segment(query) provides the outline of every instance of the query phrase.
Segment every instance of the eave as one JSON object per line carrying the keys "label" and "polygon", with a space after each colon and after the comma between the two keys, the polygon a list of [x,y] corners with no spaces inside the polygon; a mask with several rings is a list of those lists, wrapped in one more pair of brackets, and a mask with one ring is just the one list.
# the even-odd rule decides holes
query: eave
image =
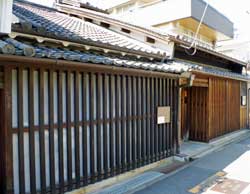
{"label": "eave", "polygon": [[123,56],[128,55],[134,56],[138,58],[142,58],[142,57],[146,58],[150,60],[156,59],[161,60],[161,59],[166,56],[159,54],[155,54],[144,52],[131,50],[124,48],[101,43],[99,42],[87,41],[81,40],[81,42],[75,41],[70,41],[61,37],[57,37],[53,35],[47,35],[49,34],[43,35],[35,31],[30,32],[26,32],[20,29],[16,29],[14,28],[10,34],[8,36],[12,38],[21,37],[25,38],[34,39],[38,42],[40,43],[45,42],[53,42],[58,44],[58,43],[66,47],[71,46],[75,46],[88,50],[92,49],[97,51],[101,51],[105,53],[112,52],[112,53],[116,53]]}
{"label": "eave", "polygon": [[[197,44],[197,49],[204,52],[208,53],[221,58],[241,65],[245,67],[247,66],[247,63],[237,59],[231,57],[219,52],[209,49],[202,47],[198,45]],[[188,46],[190,46],[190,43],[179,39],[178,38],[173,36],[169,36],[169,40],[181,45]]]}

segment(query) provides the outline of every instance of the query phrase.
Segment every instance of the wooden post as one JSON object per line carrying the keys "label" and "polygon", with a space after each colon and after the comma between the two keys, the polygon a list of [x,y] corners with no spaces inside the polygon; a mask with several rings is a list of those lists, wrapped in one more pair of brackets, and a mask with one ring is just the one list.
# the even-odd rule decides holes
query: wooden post
{"label": "wooden post", "polygon": [[8,194],[12,194],[14,193],[13,186],[13,174],[12,147],[12,141],[11,120],[11,75],[11,69],[7,68],[4,68],[4,77],[3,89],[0,89],[0,116],[1,120],[0,125],[0,193]]}
{"label": "wooden post", "polygon": [[[179,87],[178,88],[178,108],[177,112],[178,110],[177,114],[178,118],[177,119],[177,150],[176,150],[178,154],[180,153],[180,149],[181,137],[181,113],[182,109],[181,111],[181,97],[182,89]],[[178,83],[180,82],[179,80]],[[178,85],[179,86],[179,83]]]}

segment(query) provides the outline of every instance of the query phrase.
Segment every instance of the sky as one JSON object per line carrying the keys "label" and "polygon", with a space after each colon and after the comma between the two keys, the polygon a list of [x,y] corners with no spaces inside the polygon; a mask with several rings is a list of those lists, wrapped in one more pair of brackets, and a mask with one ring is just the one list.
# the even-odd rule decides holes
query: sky
{"label": "sky", "polygon": [[[235,29],[237,29],[236,34],[238,34],[237,39],[244,40],[250,40],[250,0],[206,0],[204,1],[208,1],[211,6],[212,6],[232,21],[234,24]],[[87,1],[90,3],[99,7],[105,7],[124,0],[81,0],[86,2]],[[53,0],[31,0],[29,1],[36,2],[46,5],[52,6],[53,2]]]}

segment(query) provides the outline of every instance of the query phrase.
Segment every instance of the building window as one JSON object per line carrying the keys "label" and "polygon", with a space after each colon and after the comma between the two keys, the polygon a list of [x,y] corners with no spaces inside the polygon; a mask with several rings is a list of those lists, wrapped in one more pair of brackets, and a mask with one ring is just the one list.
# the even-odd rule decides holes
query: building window
{"label": "building window", "polygon": [[93,20],[89,18],[84,18],[84,21],[93,23]]}
{"label": "building window", "polygon": [[123,28],[121,28],[121,31],[126,33],[129,34],[131,33],[131,31],[127,29]]}
{"label": "building window", "polygon": [[146,42],[153,44],[155,43],[155,39],[148,37],[146,37]]}
{"label": "building window", "polygon": [[246,106],[247,104],[247,83],[245,82],[241,82],[241,86],[240,90],[241,96],[241,106]]}
{"label": "building window", "polygon": [[110,24],[104,22],[100,22],[100,24],[102,27],[109,28],[110,26]]}

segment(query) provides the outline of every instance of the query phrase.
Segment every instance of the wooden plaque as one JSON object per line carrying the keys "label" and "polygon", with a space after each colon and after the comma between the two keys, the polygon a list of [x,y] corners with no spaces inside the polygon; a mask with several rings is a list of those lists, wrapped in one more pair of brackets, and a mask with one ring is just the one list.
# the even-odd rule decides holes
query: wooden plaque
{"label": "wooden plaque", "polygon": [[161,124],[170,123],[170,116],[171,118],[170,111],[170,106],[167,106],[163,107],[158,107],[157,112],[157,124]]}

